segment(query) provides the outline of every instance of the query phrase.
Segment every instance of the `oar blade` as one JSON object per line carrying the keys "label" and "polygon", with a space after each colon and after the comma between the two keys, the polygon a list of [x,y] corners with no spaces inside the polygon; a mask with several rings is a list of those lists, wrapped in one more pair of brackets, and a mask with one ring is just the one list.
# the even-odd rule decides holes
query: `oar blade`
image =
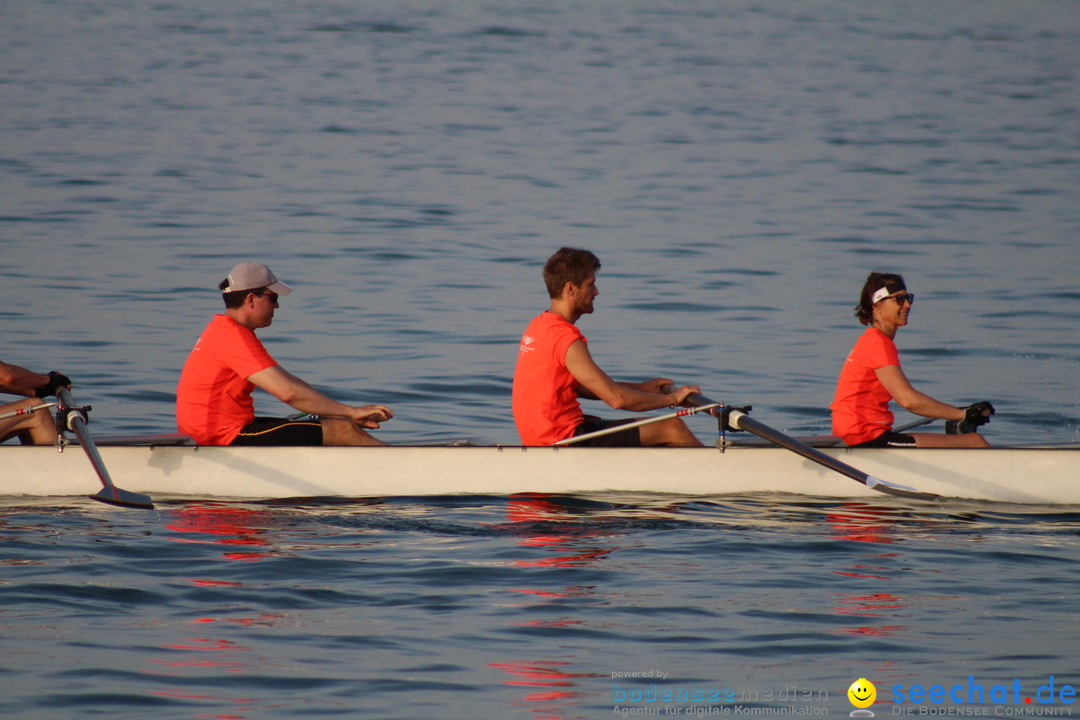
{"label": "oar blade", "polygon": [[866,485],[870,488],[886,494],[910,499],[929,500],[941,499],[939,494],[924,492],[908,486],[889,482],[870,475],[866,475]]}
{"label": "oar blade", "polygon": [[876,491],[893,496],[909,499],[922,500],[938,500],[941,496],[937,494],[910,489],[879,480],[876,484],[872,484],[867,483],[868,487]]}
{"label": "oar blade", "polygon": [[66,422],[75,434],[89,461],[103,486],[102,490],[88,497],[104,503],[125,507],[150,509],[154,506],[148,496],[123,490],[115,486],[110,477],[86,424],[85,408],[76,407],[69,390],[61,387],[56,394],[65,412]]}
{"label": "oar blade", "polygon": [[97,493],[89,496],[91,498],[100,502],[120,507],[143,509],[153,509],[154,507],[152,500],[149,496],[121,489],[115,486],[110,487],[106,487]]}

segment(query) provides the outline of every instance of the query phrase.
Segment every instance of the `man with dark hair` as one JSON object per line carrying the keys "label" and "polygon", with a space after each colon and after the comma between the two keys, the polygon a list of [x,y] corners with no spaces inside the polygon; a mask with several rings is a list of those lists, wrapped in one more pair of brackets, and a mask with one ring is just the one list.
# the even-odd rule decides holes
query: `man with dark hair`
{"label": "man with dark hair", "polygon": [[[362,428],[379,428],[379,423],[393,417],[390,409],[383,405],[348,406],[333,400],[279,366],[256,337],[255,330],[271,325],[279,296],[291,294],[292,288],[276,278],[266,265],[243,263],[235,267],[220,285],[226,310],[212,319],[187,359],[177,389],[177,422],[179,431],[192,437],[197,443],[207,445],[383,445]],[[251,394],[255,387],[261,388],[292,407],[322,418],[308,420],[256,417]]]}
{"label": "man with dark hair", "polygon": [[[597,366],[589,352],[586,339],[575,324],[581,315],[593,312],[594,299],[598,294],[596,274],[600,267],[599,259],[589,250],[562,248],[549,258],[542,273],[551,299],[551,307],[532,321],[521,338],[512,395],[514,419],[523,443],[528,446],[551,445],[564,439],[631,422],[633,418],[622,420],[606,420],[583,414],[578,398],[602,400],[613,408],[638,412],[681,405],[689,395],[700,391],[696,384],[672,390],[673,380],[659,377],[642,383],[616,382]],[[575,444],[599,446],[702,446],[681,419],[675,418],[582,441]]]}
{"label": "man with dark hair", "polygon": [[43,409],[35,411],[31,409],[42,405],[41,398],[55,395],[61,388],[69,388],[72,382],[65,376],[55,371],[45,374],[37,373],[22,367],[0,361],[0,392],[22,396],[29,399],[0,405],[0,415],[16,412],[21,414],[0,420],[0,443],[17,436],[23,444],[47,445],[55,442],[58,434],[56,425],[51,414]]}

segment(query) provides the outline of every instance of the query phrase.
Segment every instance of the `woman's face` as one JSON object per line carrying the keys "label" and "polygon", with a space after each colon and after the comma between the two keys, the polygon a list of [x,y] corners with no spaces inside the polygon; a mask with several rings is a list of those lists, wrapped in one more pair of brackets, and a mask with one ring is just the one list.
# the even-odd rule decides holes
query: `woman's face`
{"label": "woman's face", "polygon": [[912,307],[914,296],[902,288],[882,298],[874,304],[874,323],[880,322],[891,327],[902,327],[906,325]]}

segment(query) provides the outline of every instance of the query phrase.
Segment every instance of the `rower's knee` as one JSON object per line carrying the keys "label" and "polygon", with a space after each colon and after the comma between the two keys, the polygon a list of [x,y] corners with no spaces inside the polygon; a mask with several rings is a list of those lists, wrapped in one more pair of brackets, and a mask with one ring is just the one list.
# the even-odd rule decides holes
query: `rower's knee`
{"label": "rower's knee", "polygon": [[[50,412],[46,409],[0,422],[0,442],[16,436],[22,444],[47,445],[55,442],[57,434],[57,428]],[[42,401],[35,398],[30,398],[5,405],[9,409],[21,409],[40,405]]]}
{"label": "rower's knee", "polygon": [[670,420],[641,427],[641,440],[643,446],[680,446],[699,447],[703,446],[682,419],[676,418]]}
{"label": "rower's knee", "polygon": [[362,446],[385,445],[385,443],[375,438],[355,423],[350,420],[342,418],[323,418],[321,422],[323,431],[323,446]]}
{"label": "rower's knee", "polygon": [[987,448],[992,447],[980,433],[949,434],[926,433],[911,433],[916,440],[916,447],[923,448]]}

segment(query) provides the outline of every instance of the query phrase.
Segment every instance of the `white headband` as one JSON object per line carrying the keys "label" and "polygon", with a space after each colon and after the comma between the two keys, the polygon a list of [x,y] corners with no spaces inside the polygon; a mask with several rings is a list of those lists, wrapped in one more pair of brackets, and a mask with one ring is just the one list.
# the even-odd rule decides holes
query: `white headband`
{"label": "white headband", "polygon": [[887,297],[891,294],[888,288],[883,287],[874,292],[872,296],[872,304],[875,304],[883,299]]}

